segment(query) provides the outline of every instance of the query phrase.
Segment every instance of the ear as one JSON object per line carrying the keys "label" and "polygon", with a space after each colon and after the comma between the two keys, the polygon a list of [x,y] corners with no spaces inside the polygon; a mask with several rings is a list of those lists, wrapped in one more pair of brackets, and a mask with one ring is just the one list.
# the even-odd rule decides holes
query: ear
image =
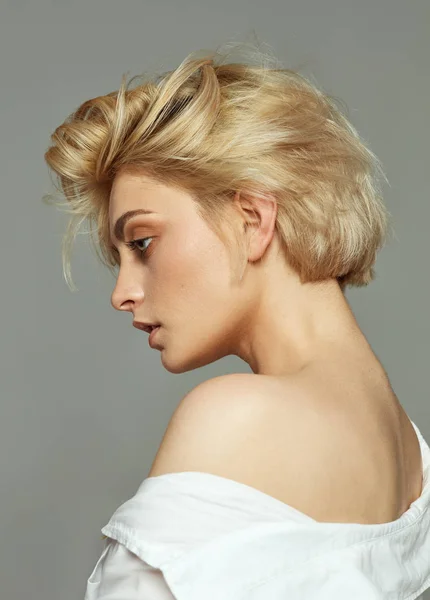
{"label": "ear", "polygon": [[272,194],[254,193],[239,191],[235,193],[234,204],[243,220],[243,226],[246,233],[248,248],[248,260],[252,262],[259,260],[263,256],[275,233],[276,220],[277,216],[277,203],[275,198]]}

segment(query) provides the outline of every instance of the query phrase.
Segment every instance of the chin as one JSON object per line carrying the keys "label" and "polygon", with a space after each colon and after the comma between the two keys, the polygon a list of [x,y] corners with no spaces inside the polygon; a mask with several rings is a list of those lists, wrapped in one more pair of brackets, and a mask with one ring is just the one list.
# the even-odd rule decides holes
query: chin
{"label": "chin", "polygon": [[161,361],[164,368],[169,372],[173,374],[181,374],[203,367],[216,361],[218,358],[213,356],[203,355],[203,354],[186,357],[184,352],[180,352],[177,360],[172,359],[167,349],[163,348],[161,352]]}

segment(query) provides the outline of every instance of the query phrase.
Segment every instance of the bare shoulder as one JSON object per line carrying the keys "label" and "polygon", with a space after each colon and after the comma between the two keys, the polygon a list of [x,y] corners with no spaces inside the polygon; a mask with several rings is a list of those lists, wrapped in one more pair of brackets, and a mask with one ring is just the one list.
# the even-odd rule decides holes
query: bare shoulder
{"label": "bare shoulder", "polygon": [[190,471],[208,472],[226,477],[233,475],[240,476],[240,467],[244,460],[244,455],[255,438],[257,430],[268,417],[270,400],[274,395],[270,395],[271,379],[259,375],[243,373],[235,373],[215,377],[198,384],[183,397],[174,412],[167,427],[148,476],[155,476],[167,473]]}
{"label": "bare shoulder", "polygon": [[399,516],[419,492],[418,488],[400,494],[403,476],[399,468],[399,454],[394,421],[385,407],[386,403],[375,391],[356,389],[351,392],[348,386],[341,387],[329,373],[324,372],[323,376],[307,373],[300,377],[282,378],[251,374],[228,374],[202,382],[185,395],[172,415],[148,476],[153,477],[168,473],[193,471],[214,474],[252,487],[320,521],[336,522],[377,523],[387,522]]}

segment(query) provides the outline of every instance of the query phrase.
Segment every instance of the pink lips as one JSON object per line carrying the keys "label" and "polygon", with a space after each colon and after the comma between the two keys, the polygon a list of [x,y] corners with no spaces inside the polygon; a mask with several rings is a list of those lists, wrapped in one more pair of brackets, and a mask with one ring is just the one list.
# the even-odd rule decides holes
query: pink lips
{"label": "pink lips", "polygon": [[153,347],[154,343],[154,337],[157,333],[160,328],[160,326],[154,328],[151,332],[149,336],[148,341],[150,346]]}

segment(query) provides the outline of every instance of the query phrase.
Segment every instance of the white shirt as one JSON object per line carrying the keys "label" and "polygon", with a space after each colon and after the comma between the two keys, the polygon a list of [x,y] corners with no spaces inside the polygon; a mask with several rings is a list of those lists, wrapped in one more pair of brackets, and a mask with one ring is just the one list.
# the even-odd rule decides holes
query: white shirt
{"label": "white shirt", "polygon": [[103,551],[87,582],[85,600],[379,600],[412,600],[418,598],[430,585],[430,449],[416,425],[412,423],[419,439],[423,463],[423,489],[421,495],[400,518],[392,522],[379,524],[331,523],[318,522],[296,509],[250,486],[212,474],[199,472],[170,473],[144,479],[134,496],[118,508],[102,531],[107,537]]}

